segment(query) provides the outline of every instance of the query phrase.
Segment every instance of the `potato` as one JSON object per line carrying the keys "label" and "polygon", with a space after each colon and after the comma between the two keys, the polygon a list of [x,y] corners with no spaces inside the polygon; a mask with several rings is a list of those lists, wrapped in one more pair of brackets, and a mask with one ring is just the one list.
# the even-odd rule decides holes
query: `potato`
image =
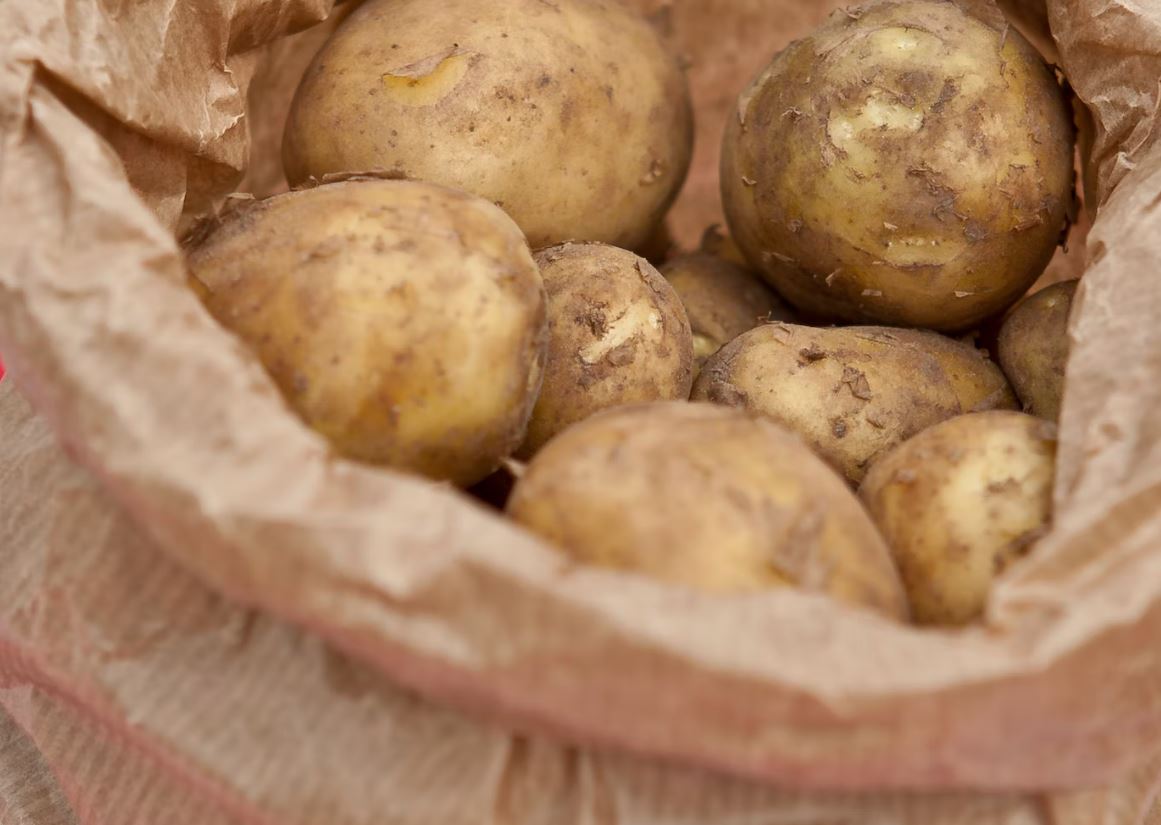
{"label": "potato", "polygon": [[872,3],[853,12],[837,12],[825,26],[781,52],[741,96],[724,138],[720,180],[730,233],[746,256],[795,307],[812,316],[951,331],[965,329],[1012,304],[1047,266],[1061,237],[1073,199],[1073,130],[1069,106],[1052,71],[1015,28],[993,26],[965,12],[960,4],[935,0],[904,0]]}
{"label": "potato", "polygon": [[866,478],[859,493],[891,547],[902,574],[915,620],[920,623],[954,625],[970,622],[984,611],[992,582],[1014,561],[1027,553],[1034,541],[1047,530],[1051,514],[1056,438],[1054,425],[1018,412],[992,411],[958,417],[927,429],[879,461]]}
{"label": "potato", "polygon": [[534,249],[568,240],[595,240],[633,249],[643,244],[675,198],[689,168],[692,146],[692,117],[685,75],[647,21],[613,0],[368,0],[342,25],[308,68],[292,106],[282,147],[286,172],[292,184],[338,172],[380,170],[402,177],[429,180],[473,192],[498,204],[516,220]]}
{"label": "potato", "polygon": [[796,438],[768,420],[739,411],[680,401],[621,408],[600,414],[568,430],[547,446],[529,465],[512,494],[508,510],[514,520],[551,541],[576,561],[646,574],[662,580],[712,592],[743,593],[790,585],[819,592],[899,618],[907,616],[904,596],[887,548],[851,491]]}
{"label": "potato", "polygon": [[792,311],[762,281],[746,270],[727,260],[704,252],[700,252],[673,258],[659,270],[679,296],[689,318],[692,331],[696,373],[707,359],[727,343],[755,326],[768,321],[795,321]]}
{"label": "potato", "polygon": [[854,483],[861,480],[874,459],[926,427],[971,410],[1015,403],[999,370],[972,347],[930,332],[875,327],[817,328],[777,323],[761,326],[737,338],[708,360],[695,384],[691,398],[760,412],[803,436],[807,443]]}
{"label": "potato", "polygon": [[1072,280],[1057,283],[1040,290],[1019,304],[1005,321],[1000,330],[998,348],[1000,363],[1028,412],[1048,420],[1057,421],[1060,414],[1066,364],[1069,351],[1068,325],[1072,302],[1079,281]]}
{"label": "potato", "polygon": [[540,275],[519,229],[501,210],[479,198],[426,183],[395,181],[350,181],[276,196],[235,214],[188,254],[192,284],[212,314],[253,348],[292,407],[342,455],[466,485],[482,479],[521,442],[539,385],[546,342],[545,296]]}
{"label": "potato", "polygon": [[652,265],[631,252],[599,243],[568,243],[536,253],[548,296],[549,340],[543,385],[531,417],[520,455],[528,457],[563,429],[603,409],[624,404],[688,398],[692,381],[693,347],[689,323],[678,296]]}

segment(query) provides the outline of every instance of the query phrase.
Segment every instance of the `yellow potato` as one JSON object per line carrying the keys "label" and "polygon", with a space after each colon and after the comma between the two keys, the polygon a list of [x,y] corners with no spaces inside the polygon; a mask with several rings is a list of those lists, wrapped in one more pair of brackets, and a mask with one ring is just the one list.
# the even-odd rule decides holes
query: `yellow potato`
{"label": "yellow potato", "polygon": [[957,417],[925,430],[879,461],[864,480],[860,494],[893,550],[906,586],[914,618],[921,623],[956,625],[972,621],[984,610],[992,583],[1012,562],[1022,557],[1048,528],[1051,512],[1056,440],[1054,425],[1023,413],[995,411]]}
{"label": "yellow potato", "polygon": [[293,183],[340,172],[380,170],[406,178],[430,180],[472,192],[498,204],[514,218],[535,248],[572,240],[594,240],[634,249],[643,244],[675,198],[689,168],[692,146],[692,118],[685,76],[646,20],[612,0],[368,0],[343,23],[306,72],[289,117],[282,151],[288,179]]}
{"label": "yellow potato", "polygon": [[1069,347],[1068,325],[1072,302],[1079,280],[1058,282],[1040,290],[1019,304],[1004,322],[999,334],[998,353],[1001,364],[1028,412],[1053,422],[1059,419]]}
{"label": "yellow potato", "polygon": [[529,456],[565,428],[603,409],[626,404],[688,398],[692,381],[693,347],[689,324],[678,296],[652,265],[632,252],[597,243],[569,243],[539,251],[536,256],[547,291],[550,335],[543,385],[528,426],[527,438],[519,454]]}
{"label": "yellow potato", "polygon": [[768,321],[795,321],[791,310],[763,282],[748,271],[725,259],[703,252],[672,258],[660,268],[661,273],[678,294],[689,318],[693,337],[695,372],[701,368],[707,359],[727,343],[752,328]]}
{"label": "yellow potato", "polygon": [[877,327],[819,328],[777,323],[757,327],[731,342],[707,361],[695,384],[691,398],[760,412],[801,435],[809,445],[853,482],[861,480],[874,459],[918,432],[940,421],[974,410],[1013,405],[1013,399],[1000,371],[971,346],[928,332]]}
{"label": "yellow potato", "polygon": [[743,252],[785,298],[806,314],[849,321],[868,321],[949,331],[965,329],[1012,304],[1044,270],[1060,240],[1073,199],[1073,126],[1067,101],[1052,71],[1014,27],[996,27],[965,12],[960,4],[935,0],[902,0],[865,5],[855,14],[839,12],[820,29],[782,51],[741,96],[724,138],[721,172],[722,195],[731,235]]}
{"label": "yellow potato", "polygon": [[518,227],[500,210],[479,198],[430,184],[399,181],[351,181],[276,196],[235,214],[188,254],[191,283],[213,315],[252,347],[296,412],[345,456],[468,485],[484,477],[520,443],[539,386],[546,339],[545,299],[541,277]]}
{"label": "yellow potato", "polygon": [[858,502],[840,479],[791,434],[767,420],[739,411],[680,401],[620,408],[591,418],[556,438],[532,461],[512,492],[508,510],[514,520],[549,540],[578,562],[640,573],[685,586],[719,593],[744,593],[790,585],[822,593],[902,619],[907,616],[904,596],[887,548]]}

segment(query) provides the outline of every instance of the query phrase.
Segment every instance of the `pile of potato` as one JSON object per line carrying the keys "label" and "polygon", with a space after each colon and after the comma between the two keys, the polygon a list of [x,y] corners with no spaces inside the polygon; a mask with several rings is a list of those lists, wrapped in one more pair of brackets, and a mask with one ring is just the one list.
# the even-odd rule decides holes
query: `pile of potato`
{"label": "pile of potato", "polygon": [[[692,111],[682,67],[648,23],[613,0],[367,0],[337,30],[305,74],[288,118],[282,156],[292,191],[236,209],[188,242],[190,282],[212,314],[253,349],[298,415],[344,456],[468,488],[575,559],[725,594],[795,585],[899,620],[961,625],[982,615],[993,580],[1031,548],[1050,525],[1055,442],[1075,282],[1049,287],[1010,309],[1040,275],[1066,232],[1074,201],[1073,130],[1068,102],[1056,75],[1016,30],[975,18],[948,0],[884,0],[841,13],[779,54],[740,96],[722,145],[721,183],[729,235],[711,227],[695,253],[656,256],[665,216],[682,186],[692,156]],[[997,365],[971,333],[1000,319]]]}

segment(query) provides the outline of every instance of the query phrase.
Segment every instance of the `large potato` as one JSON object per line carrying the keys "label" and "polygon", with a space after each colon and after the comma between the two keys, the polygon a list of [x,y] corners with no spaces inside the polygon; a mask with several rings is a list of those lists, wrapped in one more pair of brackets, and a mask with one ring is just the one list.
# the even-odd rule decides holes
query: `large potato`
{"label": "large potato", "polygon": [[670,259],[659,270],[679,296],[688,316],[692,332],[696,370],[700,369],[707,359],[727,343],[755,326],[768,321],[795,321],[791,311],[772,290],[750,272],[724,258],[703,251]]}
{"label": "large potato", "polygon": [[892,548],[906,586],[914,617],[920,623],[961,625],[981,615],[993,580],[1013,561],[1023,556],[1049,526],[1055,459],[1055,426],[1018,412],[994,411],[957,417],[922,432],[879,461],[867,476],[859,493]]}
{"label": "large potato", "polygon": [[988,24],[964,12],[959,4],[935,0],[872,3],[853,12],[838,12],[824,27],[781,52],[742,95],[724,140],[720,182],[730,231],[744,253],[789,301],[811,315],[946,330],[964,329],[1010,305],[1030,286],[1052,257],[1073,200],[1073,127],[1064,95],[1053,73],[1016,29]]}
{"label": "large potato", "polygon": [[731,342],[707,361],[694,386],[692,398],[730,406],[740,406],[763,414],[802,435],[810,445],[853,482],[860,481],[875,458],[928,426],[972,410],[1014,406],[1014,398],[998,368],[971,346],[928,332],[875,327],[818,328],[776,323],[757,327]]}
{"label": "large potato", "polygon": [[998,342],[998,355],[1003,368],[1028,412],[1055,422],[1060,414],[1065,372],[1069,351],[1068,325],[1072,302],[1079,280],[1058,283],[1040,290],[1019,304],[1001,326]]}
{"label": "large potato", "polygon": [[906,607],[897,572],[877,531],[844,483],[794,436],[761,417],[707,405],[674,402],[622,408],[603,413],[572,428],[548,445],[529,465],[512,494],[508,507],[512,517],[580,562],[638,572],[683,585],[714,592],[737,593],[795,585],[904,619]]}
{"label": "large potato", "polygon": [[294,101],[284,137],[284,163],[291,184],[332,173],[374,170],[456,186],[494,201],[516,220],[534,248],[571,240],[596,240],[632,249],[645,242],[674,199],[688,170],[692,145],[691,109],[684,75],[649,23],[614,0],[369,0],[342,25],[309,67]]}
{"label": "large potato", "polygon": [[536,253],[548,296],[549,340],[543,385],[531,418],[521,455],[528,456],[568,426],[606,408],[627,404],[688,398],[692,382],[693,346],[689,323],[677,294],[651,264],[631,252],[599,243],[568,243]]}
{"label": "large potato", "polygon": [[258,203],[229,219],[189,254],[190,280],[212,314],[253,348],[293,408],[343,455],[467,485],[484,477],[520,443],[539,386],[546,331],[544,288],[520,229],[499,209],[476,197],[429,184],[398,181],[363,181],[332,184],[282,195]]}

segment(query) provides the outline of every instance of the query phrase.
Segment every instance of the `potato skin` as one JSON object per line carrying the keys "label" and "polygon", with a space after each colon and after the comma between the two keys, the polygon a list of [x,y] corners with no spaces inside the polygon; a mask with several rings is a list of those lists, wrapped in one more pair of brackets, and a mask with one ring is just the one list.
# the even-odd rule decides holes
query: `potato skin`
{"label": "potato skin", "polygon": [[853,14],[837,12],[825,26],[781,52],[741,96],[724,138],[721,172],[723,199],[731,235],[748,258],[789,302],[810,316],[951,331],[966,329],[1013,303],[1043,271],[1055,251],[1073,201],[1073,126],[1064,94],[1048,66],[1014,28],[995,29],[951,3],[938,0],[889,0],[864,6]]}
{"label": "potato skin", "polygon": [[870,328],[892,336],[895,340],[919,347],[939,362],[959,401],[960,410],[964,413],[979,412],[996,409],[1019,410],[1020,406],[1012,387],[1000,367],[972,343],[947,337],[930,331],[895,328],[878,327]]}
{"label": "potato skin", "polygon": [[619,405],[688,398],[692,382],[693,348],[689,322],[677,294],[651,264],[629,251],[598,243],[569,243],[541,250],[535,254],[548,295],[549,341],[543,384],[528,426],[527,436],[519,454],[527,458],[561,431],[603,409]]}
{"label": "potato skin", "polygon": [[707,253],[699,252],[671,259],[660,268],[661,273],[678,294],[689,318],[693,338],[695,373],[701,369],[707,359],[727,343],[755,326],[768,321],[795,321],[793,313],[765,283],[748,271],[726,260]]}
{"label": "potato skin", "polygon": [[1012,383],[1027,412],[1054,422],[1059,419],[1066,366],[1069,352],[1068,325],[1072,303],[1079,280],[1058,282],[1040,290],[1021,302],[1011,313],[1001,327],[998,342],[998,354],[1002,368]]}
{"label": "potato skin", "polygon": [[638,572],[685,586],[719,593],[746,593],[793,584],[901,619],[906,617],[905,599],[888,551],[852,492],[793,435],[757,415],[708,405],[671,402],[620,408],[605,412],[575,426],[548,445],[529,465],[508,502],[511,518],[549,540],[578,562]]}
{"label": "potato skin", "polygon": [[310,66],[296,95],[286,129],[282,156],[291,184],[332,173],[383,170],[402,177],[428,180],[473,192],[500,205],[520,225],[534,249],[568,240],[597,240],[632,249],[643,244],[671,205],[688,171],[692,148],[692,116],[685,76],[648,22],[613,0],[368,0],[339,29]]}
{"label": "potato skin", "polygon": [[818,453],[854,483],[860,482],[874,459],[928,426],[990,403],[1001,405],[1012,398],[996,386],[1007,386],[998,370],[972,347],[930,332],[877,327],[818,328],[776,323],[757,327],[731,342],[707,361],[694,386],[692,400],[742,407],[767,416],[799,434]]}
{"label": "potato skin", "polygon": [[426,183],[395,181],[349,181],[276,196],[235,214],[188,254],[191,283],[211,313],[253,349],[297,414],[345,456],[466,485],[485,477],[520,443],[539,386],[546,341],[545,297],[541,278],[519,228],[497,207],[474,196]]}
{"label": "potato skin", "polygon": [[879,461],[867,476],[859,493],[891,547],[904,580],[915,621],[927,624],[961,625],[977,618],[984,610],[992,582],[1010,563],[1023,556],[1048,527],[1051,515],[1056,438],[1054,425],[1021,412],[994,411],[957,417],[925,430]]}

